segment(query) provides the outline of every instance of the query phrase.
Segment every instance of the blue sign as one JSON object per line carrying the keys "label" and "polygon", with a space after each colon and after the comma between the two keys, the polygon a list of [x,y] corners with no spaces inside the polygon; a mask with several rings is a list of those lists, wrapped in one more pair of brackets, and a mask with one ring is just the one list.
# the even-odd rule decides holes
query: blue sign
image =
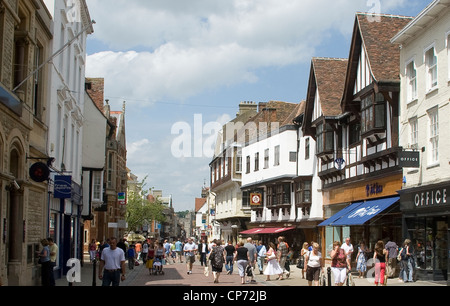
{"label": "blue sign", "polygon": [[54,198],[65,199],[70,199],[72,196],[72,177],[70,176],[55,176],[54,187]]}

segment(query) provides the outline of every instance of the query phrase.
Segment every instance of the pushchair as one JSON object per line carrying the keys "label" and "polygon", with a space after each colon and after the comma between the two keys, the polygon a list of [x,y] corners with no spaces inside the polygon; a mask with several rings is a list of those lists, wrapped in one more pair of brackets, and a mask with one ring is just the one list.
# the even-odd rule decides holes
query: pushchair
{"label": "pushchair", "polygon": [[153,274],[156,275],[160,274],[164,275],[163,266],[162,262],[163,256],[156,256],[153,263]]}

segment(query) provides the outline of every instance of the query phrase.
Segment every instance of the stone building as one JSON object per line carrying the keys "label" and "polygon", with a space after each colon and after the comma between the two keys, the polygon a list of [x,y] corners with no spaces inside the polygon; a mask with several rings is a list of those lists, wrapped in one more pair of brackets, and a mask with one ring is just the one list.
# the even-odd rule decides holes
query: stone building
{"label": "stone building", "polygon": [[[47,187],[48,169],[45,164],[50,159],[46,147],[46,135],[49,128],[48,123],[49,74],[48,65],[33,73],[52,53],[51,46],[52,34],[51,17],[43,1],[13,0],[5,0],[0,3],[0,166],[0,221],[2,232],[0,244],[0,280],[3,284],[12,286],[40,284],[39,266],[34,252],[41,248],[40,240],[48,235]],[[45,172],[36,172],[33,181],[30,177],[30,166],[42,162],[36,169],[41,169]]]}

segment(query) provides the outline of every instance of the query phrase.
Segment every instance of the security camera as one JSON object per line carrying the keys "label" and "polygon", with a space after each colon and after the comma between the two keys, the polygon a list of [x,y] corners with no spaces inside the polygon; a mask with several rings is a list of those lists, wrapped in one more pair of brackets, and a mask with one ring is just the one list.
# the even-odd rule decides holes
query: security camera
{"label": "security camera", "polygon": [[13,188],[16,190],[20,190],[20,186],[17,182],[17,181],[14,180],[12,183]]}

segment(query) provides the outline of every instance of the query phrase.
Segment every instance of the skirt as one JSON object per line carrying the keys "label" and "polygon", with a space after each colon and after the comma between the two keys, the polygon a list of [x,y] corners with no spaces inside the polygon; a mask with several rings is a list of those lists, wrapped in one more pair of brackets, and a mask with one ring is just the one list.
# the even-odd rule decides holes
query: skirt
{"label": "skirt", "polygon": [[273,260],[269,260],[266,268],[263,273],[263,274],[268,276],[271,275],[279,275],[283,273],[283,270],[276,259],[271,259]]}

